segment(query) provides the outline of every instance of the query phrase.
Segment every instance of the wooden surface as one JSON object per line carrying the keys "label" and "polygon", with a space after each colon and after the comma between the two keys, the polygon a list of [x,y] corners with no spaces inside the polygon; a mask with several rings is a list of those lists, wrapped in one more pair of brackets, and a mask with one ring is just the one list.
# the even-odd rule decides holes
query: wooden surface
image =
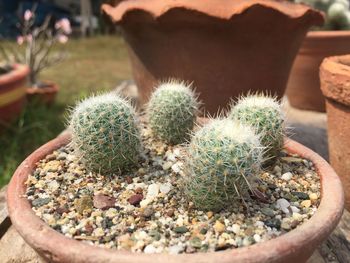
{"label": "wooden surface", "polygon": [[[328,160],[327,142],[326,115],[321,113],[317,113],[301,111],[289,108],[288,101],[285,105],[287,114],[287,124],[294,128],[290,130],[290,134],[293,139],[298,141],[317,152]],[[6,186],[0,192],[0,263],[22,263],[26,262],[41,263],[42,261],[31,247],[29,247],[12,226],[8,216],[6,204]],[[350,213],[345,211],[339,225],[331,235],[314,253],[307,263],[350,263]],[[122,94],[131,93],[134,100],[135,87],[131,82],[125,82],[115,89]]]}

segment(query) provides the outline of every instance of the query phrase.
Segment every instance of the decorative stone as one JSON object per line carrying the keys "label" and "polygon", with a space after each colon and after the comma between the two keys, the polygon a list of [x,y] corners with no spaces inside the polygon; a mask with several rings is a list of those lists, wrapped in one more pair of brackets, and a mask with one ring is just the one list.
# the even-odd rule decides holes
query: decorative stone
{"label": "decorative stone", "polygon": [[82,196],[81,198],[74,200],[74,205],[78,213],[82,214],[85,210],[92,209],[93,205],[93,202],[90,196]]}
{"label": "decorative stone", "polygon": [[170,183],[164,183],[166,184],[161,184],[159,190],[160,188],[160,192],[164,194],[166,194],[171,190],[172,186]]}
{"label": "decorative stone", "polygon": [[285,213],[288,214],[290,212],[288,208],[290,207],[290,203],[285,199],[281,198],[282,199],[278,199],[276,202],[276,207],[281,210]]}
{"label": "decorative stone", "polygon": [[162,167],[164,171],[165,170],[169,170],[173,164],[172,162],[165,162]]}
{"label": "decorative stone", "polygon": [[301,206],[307,208],[309,208],[311,205],[311,200],[305,200],[301,202]]}
{"label": "decorative stone", "polygon": [[183,226],[179,226],[174,228],[174,232],[178,233],[182,233],[180,234],[185,233],[188,231],[187,227]]}
{"label": "decorative stone", "polygon": [[281,177],[281,179],[288,181],[292,179],[293,174],[290,172],[286,172],[288,173],[284,173]]}
{"label": "decorative stone", "polygon": [[305,200],[309,198],[309,195],[303,192],[292,192],[290,193],[300,199]]}
{"label": "decorative stone", "polygon": [[152,184],[148,186],[147,194],[147,198],[155,198],[159,193],[159,188],[160,188],[158,184]]}
{"label": "decorative stone", "polygon": [[108,196],[103,194],[98,194],[93,197],[93,203],[94,207],[102,210],[106,210],[115,206],[116,199],[113,197]]}
{"label": "decorative stone", "polygon": [[219,233],[223,233],[225,230],[225,225],[221,223],[221,222],[217,220],[215,223],[213,229],[214,227],[215,232]]}
{"label": "decorative stone", "polygon": [[168,251],[170,255],[171,254],[177,254],[181,253],[184,249],[185,248],[181,245],[176,245],[169,247]]}
{"label": "decorative stone", "polygon": [[134,205],[139,205],[143,198],[143,195],[141,194],[134,194],[136,195],[132,195],[128,200],[128,201],[130,204],[136,206]]}
{"label": "decorative stone", "polygon": [[261,211],[264,215],[271,217],[275,216],[274,215],[274,211],[272,209],[268,208],[262,208]]}
{"label": "decorative stone", "polygon": [[52,199],[50,198],[39,198],[32,201],[32,206],[36,207],[40,207],[49,203]]}
{"label": "decorative stone", "polygon": [[147,218],[150,218],[154,213],[154,209],[150,207],[146,207],[143,212],[142,215]]}

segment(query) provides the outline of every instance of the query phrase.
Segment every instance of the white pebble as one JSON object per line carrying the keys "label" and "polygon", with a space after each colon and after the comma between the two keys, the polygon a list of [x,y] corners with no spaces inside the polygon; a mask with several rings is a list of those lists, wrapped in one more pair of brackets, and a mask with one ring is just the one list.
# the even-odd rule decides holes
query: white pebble
{"label": "white pebble", "polygon": [[176,245],[169,247],[168,251],[170,255],[171,254],[177,254],[181,253],[184,249],[185,248],[181,245]]}
{"label": "white pebble", "polygon": [[158,250],[152,245],[147,245],[144,249],[144,253],[149,254],[154,253]]}
{"label": "white pebble", "polygon": [[179,163],[174,163],[176,164],[172,165],[171,169],[176,173],[179,173],[181,171]]}
{"label": "white pebble", "polygon": [[294,206],[292,206],[290,207],[293,213],[299,213],[300,211],[300,209]]}
{"label": "white pebble", "polygon": [[284,173],[281,177],[281,179],[288,181],[292,179],[293,174],[290,172],[286,172],[288,173]]}
{"label": "white pebble", "polygon": [[162,167],[164,169],[162,170],[166,170],[170,169],[173,164],[174,163],[167,161],[169,162],[165,162]]}
{"label": "white pebble", "polygon": [[276,207],[281,210],[285,213],[288,214],[290,212],[288,208],[289,206],[290,208],[290,203],[285,199],[281,198],[283,199],[278,199],[276,202]]}
{"label": "white pebble", "polygon": [[55,180],[52,181],[47,184],[49,185],[47,185],[50,190],[53,191],[57,190],[59,187],[59,183]]}
{"label": "white pebble", "polygon": [[171,190],[172,185],[170,183],[166,183],[161,185],[160,186],[160,192],[166,194]]}
{"label": "white pebble", "polygon": [[234,234],[239,234],[240,230],[240,225],[237,224],[233,224],[231,227],[232,232],[236,233]]}
{"label": "white pebble", "polygon": [[154,199],[147,198],[143,200],[140,202],[140,207],[143,208],[147,207],[152,201]]}
{"label": "white pebble", "polygon": [[259,243],[261,240],[261,239],[260,235],[256,234],[253,236],[253,237],[255,241],[255,242]]}
{"label": "white pebble", "polygon": [[157,184],[152,184],[148,186],[147,194],[147,198],[150,198],[151,199],[156,197],[159,193],[159,185]]}

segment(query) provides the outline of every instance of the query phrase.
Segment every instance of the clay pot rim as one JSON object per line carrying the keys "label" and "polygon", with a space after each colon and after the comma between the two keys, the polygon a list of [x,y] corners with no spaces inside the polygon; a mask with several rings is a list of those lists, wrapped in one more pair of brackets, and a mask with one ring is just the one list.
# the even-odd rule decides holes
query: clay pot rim
{"label": "clay pot rim", "polygon": [[350,85],[347,83],[350,82],[350,55],[342,55],[340,56],[335,56],[329,57],[324,59],[320,67],[320,74],[322,82],[332,82],[332,85],[321,85],[321,90],[323,94],[326,98],[348,106],[350,106]]}
{"label": "clay pot rim", "polygon": [[28,66],[27,65],[19,64],[15,64],[11,66],[13,66],[13,70],[12,70],[9,72],[0,76],[0,85],[3,85],[10,82],[14,82],[24,78],[28,75],[30,70]]}
{"label": "clay pot rim", "polygon": [[318,40],[327,39],[328,41],[331,39],[340,39],[344,38],[345,39],[350,38],[350,30],[333,30],[328,31],[324,30],[326,31],[309,31],[306,36],[307,39],[314,40]]}
{"label": "clay pot rim", "polygon": [[295,229],[274,239],[247,247],[216,252],[174,255],[162,254],[140,254],[97,247],[66,237],[52,229],[33,213],[29,201],[22,195],[26,192],[24,183],[28,175],[35,168],[35,163],[54,150],[70,142],[70,134],[65,134],[45,144],[29,156],[17,169],[8,187],[7,196],[8,208],[12,223],[23,238],[35,249],[53,261],[76,262],[83,262],[88,258],[93,262],[153,262],[157,261],[178,262],[182,260],[189,262],[196,262],[200,261],[211,262],[221,261],[230,263],[235,258],[242,262],[269,262],[277,259],[281,260],[293,256],[296,250],[301,252],[307,250],[306,244],[312,242],[316,246],[328,236],[338,223],[342,214],[344,203],[344,199],[342,187],[340,180],[330,165],[317,154],[304,146],[290,139],[285,140],[285,146],[288,152],[298,154],[314,162],[317,171],[321,178],[322,196],[318,210],[307,222]]}
{"label": "clay pot rim", "polygon": [[59,87],[55,82],[49,81],[42,82],[50,86],[48,86],[44,88],[32,87],[27,87],[26,92],[26,93],[30,95],[36,94],[40,94],[57,93],[59,91]]}
{"label": "clay pot rim", "polygon": [[[113,23],[121,23],[126,18],[129,13],[138,12],[145,13],[151,16],[155,20],[159,19],[167,14],[172,10],[176,9],[192,11],[211,17],[217,18],[223,20],[228,20],[247,11],[252,8],[259,7],[261,8],[272,9],[283,14],[288,16],[292,19],[298,19],[306,17],[313,17],[313,25],[322,25],[324,21],[324,17],[322,13],[313,9],[306,5],[286,2],[282,2],[267,0],[239,0],[231,1],[211,0],[210,2],[199,0],[181,0],[175,1],[157,0],[139,1],[122,1],[115,7],[108,4],[102,4],[101,9],[102,13],[110,17]],[[212,8],[214,6],[217,8]]]}

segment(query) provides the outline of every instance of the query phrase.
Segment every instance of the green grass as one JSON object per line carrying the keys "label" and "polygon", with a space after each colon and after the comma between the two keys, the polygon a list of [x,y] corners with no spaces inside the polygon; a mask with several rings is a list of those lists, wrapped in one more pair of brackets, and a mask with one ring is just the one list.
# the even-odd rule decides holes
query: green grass
{"label": "green grass", "polygon": [[65,127],[65,118],[67,115],[67,108],[74,105],[76,101],[93,93],[101,92],[109,90],[115,87],[120,81],[131,78],[129,63],[125,46],[121,38],[116,36],[110,36],[108,37],[100,36],[95,38],[71,40],[67,45],[67,50],[69,55],[64,62],[46,70],[40,77],[41,80],[49,80],[56,83],[60,86],[60,90],[55,105],[48,107],[43,106],[33,103],[27,105],[19,119],[0,133],[0,187],[7,184],[16,168],[25,158],[25,157],[47,141],[57,136]]}

